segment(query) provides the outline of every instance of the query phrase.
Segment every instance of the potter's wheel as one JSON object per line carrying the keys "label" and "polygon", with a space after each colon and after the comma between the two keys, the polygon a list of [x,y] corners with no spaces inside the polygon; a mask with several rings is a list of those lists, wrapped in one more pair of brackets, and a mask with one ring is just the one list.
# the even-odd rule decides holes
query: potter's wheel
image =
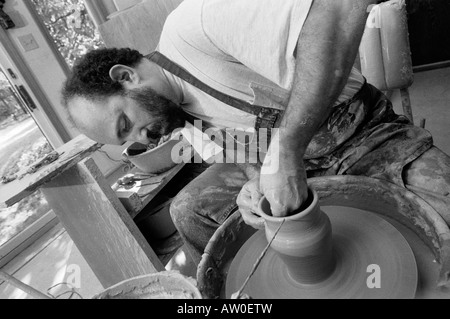
{"label": "potter's wheel", "polygon": [[[336,262],[336,267],[333,273],[325,280],[317,284],[309,285],[298,283],[291,278],[284,263],[272,249],[268,251],[245,288],[243,292],[254,298],[389,298],[393,299],[404,298],[414,298],[418,281],[418,273],[414,255],[408,243],[399,231],[387,221],[375,214],[354,208],[339,206],[321,206],[322,210],[327,214],[331,221],[333,237],[333,249]],[[255,262],[260,255],[267,243],[265,236],[263,231],[258,231],[246,241],[233,260],[228,272],[225,289],[227,298],[237,291],[250,273]],[[377,273],[380,279],[377,289]]]}

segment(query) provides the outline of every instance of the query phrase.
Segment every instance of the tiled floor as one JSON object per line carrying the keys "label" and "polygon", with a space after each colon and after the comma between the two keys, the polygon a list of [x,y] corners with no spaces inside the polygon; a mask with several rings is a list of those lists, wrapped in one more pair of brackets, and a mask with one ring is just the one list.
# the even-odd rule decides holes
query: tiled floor
{"label": "tiled floor", "polygon": [[[90,298],[103,289],[101,285],[84,259],[65,231],[57,228],[44,236],[2,269],[27,284],[42,292],[47,293],[48,289],[55,285],[49,292],[54,296],[61,294],[60,298],[67,298],[71,295],[66,293],[71,291],[69,286],[64,282],[77,287],[76,291],[84,298]],[[411,102],[416,123],[422,118],[426,118],[426,128],[433,134],[436,145],[450,155],[450,68],[441,69],[416,73],[414,83],[410,89]],[[182,250],[167,265],[167,269],[178,269],[185,275],[195,277],[196,270],[189,258]],[[20,299],[25,298],[31,298],[26,293],[3,282],[0,286],[0,298]],[[397,112],[401,112],[401,104],[398,92],[394,92],[391,98]],[[35,251],[41,251],[32,258]]]}

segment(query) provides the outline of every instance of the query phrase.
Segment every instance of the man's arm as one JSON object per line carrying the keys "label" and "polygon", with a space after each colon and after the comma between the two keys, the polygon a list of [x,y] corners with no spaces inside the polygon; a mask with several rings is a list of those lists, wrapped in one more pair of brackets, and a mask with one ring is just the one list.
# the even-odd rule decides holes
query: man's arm
{"label": "man's arm", "polygon": [[373,0],[315,0],[300,35],[296,51],[296,74],[289,104],[280,125],[284,129],[280,131],[283,143],[288,143],[289,148],[298,148],[304,152],[318,128],[326,118],[331,108],[347,82],[350,72],[355,61],[367,18],[369,5],[378,2]]}
{"label": "man's arm", "polygon": [[284,115],[280,123],[279,138],[279,143],[272,143],[269,150],[272,156],[278,154],[279,166],[277,173],[266,174],[263,165],[260,188],[271,204],[273,215],[282,216],[299,207],[306,200],[307,194],[306,175],[303,165],[303,157],[312,138],[320,126],[330,113],[331,107],[339,96],[347,81],[352,67],[355,61],[368,14],[367,7],[377,2],[372,0],[314,0],[309,14],[299,37],[296,52],[296,72],[290,100]]}

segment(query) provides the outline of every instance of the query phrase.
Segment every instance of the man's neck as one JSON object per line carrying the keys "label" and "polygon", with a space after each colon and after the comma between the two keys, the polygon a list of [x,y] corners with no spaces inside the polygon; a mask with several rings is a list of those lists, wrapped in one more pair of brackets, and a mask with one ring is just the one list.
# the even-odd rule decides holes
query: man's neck
{"label": "man's neck", "polygon": [[161,95],[169,99],[173,102],[179,105],[182,103],[182,95],[181,90],[174,82],[169,80],[168,76],[166,73],[166,71],[156,64],[146,59],[144,59],[136,68],[141,75],[141,79],[143,84],[148,85],[153,88],[156,93]]}

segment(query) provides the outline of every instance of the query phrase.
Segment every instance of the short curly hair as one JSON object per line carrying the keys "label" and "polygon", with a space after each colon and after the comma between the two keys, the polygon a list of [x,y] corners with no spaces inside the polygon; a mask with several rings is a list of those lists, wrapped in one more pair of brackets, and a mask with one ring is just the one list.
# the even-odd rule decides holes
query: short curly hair
{"label": "short curly hair", "polygon": [[120,64],[133,67],[139,63],[143,56],[140,52],[127,48],[103,48],[89,51],[88,53],[76,62],[69,77],[65,82],[62,89],[62,102],[66,108],[69,101],[74,97],[79,96],[94,100],[117,94],[121,94],[125,91],[120,83],[111,79],[109,75],[110,70],[115,64]]}

